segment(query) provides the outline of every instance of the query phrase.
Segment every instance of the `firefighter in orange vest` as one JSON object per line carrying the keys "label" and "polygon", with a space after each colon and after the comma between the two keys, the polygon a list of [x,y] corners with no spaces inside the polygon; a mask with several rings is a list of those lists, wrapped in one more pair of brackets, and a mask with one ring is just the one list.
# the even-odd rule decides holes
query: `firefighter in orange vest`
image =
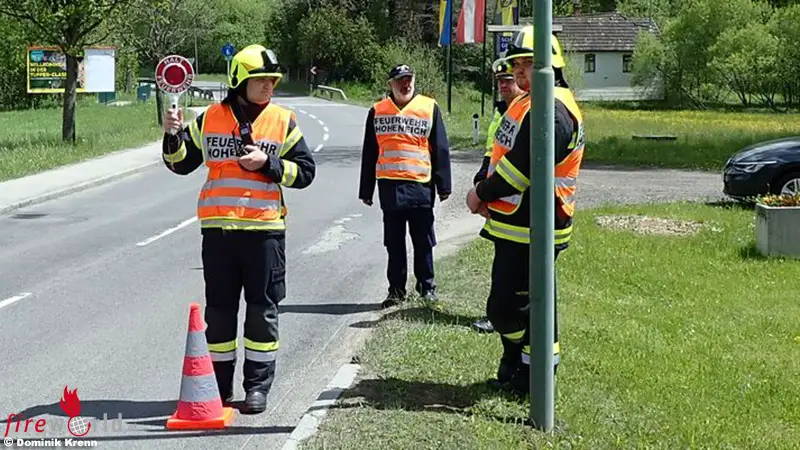
{"label": "firefighter in orange vest", "polygon": [[393,67],[389,74],[390,95],[370,108],[367,119],[362,154],[359,199],[368,206],[372,205],[375,186],[377,181],[380,205],[383,212],[384,242],[388,255],[388,293],[382,307],[392,306],[406,299],[407,264],[406,257],[406,229],[407,223],[414,251],[414,273],[416,280],[416,290],[423,299],[435,305],[437,300],[432,248],[436,245],[433,209],[437,192],[441,202],[451,195],[451,174],[448,138],[438,104],[435,100],[415,92],[415,72],[406,64]]}
{"label": "firefighter in orange vest", "polygon": [[251,45],[238,52],[231,61],[227,97],[209,108],[175,136],[168,132],[182,126],[181,110],[168,110],[163,143],[163,161],[175,174],[188,175],[204,163],[208,168],[207,180],[200,191],[197,213],[202,232],[202,255],[206,302],[205,316],[207,341],[221,397],[227,404],[232,401],[234,376],[238,344],[238,312],[242,290],[245,298],[243,385],[246,394],[243,412],[260,413],[266,409],[266,399],[274,380],[279,343],[278,324],[278,303],[286,296],[285,267],[285,222],[287,213],[282,188],[304,189],[311,184],[315,175],[315,163],[293,113],[271,102],[274,89],[282,77],[282,70],[273,52],[259,45]]}
{"label": "firefighter in orange vest", "polygon": [[[530,193],[530,92],[513,100],[506,113],[496,135],[487,177],[467,193],[467,205],[474,214],[488,208],[488,217],[480,235],[494,242],[495,251],[492,270],[492,283],[487,304],[487,314],[496,331],[501,335],[504,350],[494,384],[523,395],[528,393],[530,354],[528,285],[529,281],[529,210],[531,202]],[[575,206],[576,181],[580,170],[584,148],[584,128],[582,115],[563,77],[564,62],[558,43],[553,36],[554,49],[553,66],[556,71],[555,104],[555,257],[570,244]],[[531,86],[533,65],[533,27],[528,25],[515,35],[505,58],[513,63],[515,74],[525,77]],[[555,371],[560,361],[557,321],[555,327],[554,357]]]}
{"label": "firefighter in orange vest", "polygon": [[[494,137],[498,127],[502,122],[503,117],[509,106],[515,98],[525,93],[529,88],[526,82],[520,83],[516,78],[512,66],[502,58],[500,58],[492,64],[492,70],[495,76],[497,83],[497,88],[501,98],[496,104],[494,117],[489,127],[485,153],[483,159],[482,166],[473,178],[473,183],[476,184],[486,178],[494,145]],[[484,317],[472,323],[472,328],[479,332],[488,333],[492,333],[494,329],[488,317]],[[485,210],[480,213],[486,214]]]}

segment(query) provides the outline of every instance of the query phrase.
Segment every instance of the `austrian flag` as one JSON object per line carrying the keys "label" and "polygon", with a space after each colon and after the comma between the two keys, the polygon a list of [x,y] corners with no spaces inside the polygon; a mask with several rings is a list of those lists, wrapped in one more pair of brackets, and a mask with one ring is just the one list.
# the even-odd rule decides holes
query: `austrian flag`
{"label": "austrian flag", "polygon": [[480,43],[484,42],[485,0],[463,0],[458,22],[456,36],[456,44]]}

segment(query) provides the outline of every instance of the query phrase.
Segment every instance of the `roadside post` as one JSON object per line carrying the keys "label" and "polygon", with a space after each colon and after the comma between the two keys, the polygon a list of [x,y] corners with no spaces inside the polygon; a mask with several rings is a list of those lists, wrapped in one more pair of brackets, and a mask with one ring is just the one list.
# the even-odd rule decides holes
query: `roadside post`
{"label": "roadside post", "polygon": [[[194,76],[194,72],[193,67],[189,60],[179,55],[171,55],[162,59],[156,67],[156,86],[165,94],[169,94],[170,98],[170,105],[173,110],[179,108],[179,98],[183,94],[191,87]],[[171,134],[176,135],[179,130],[170,130]]]}
{"label": "roadside post", "polygon": [[222,48],[222,54],[226,60],[227,65],[227,69],[226,76],[230,76],[230,62],[232,58],[235,51],[235,47],[229,42],[224,44]]}
{"label": "roadside post", "polygon": [[473,145],[478,144],[479,136],[479,117],[478,113],[474,113],[472,117],[472,141]]}
{"label": "roadside post", "polygon": [[530,162],[530,243],[529,247],[530,269],[529,279],[531,364],[530,369],[530,420],[533,426],[545,432],[550,432],[554,424],[554,369],[553,365],[554,323],[554,99],[554,72],[552,68],[551,44],[552,38],[552,0],[533,0],[531,10],[534,21],[534,69],[531,89],[532,97],[530,128],[531,157]]}

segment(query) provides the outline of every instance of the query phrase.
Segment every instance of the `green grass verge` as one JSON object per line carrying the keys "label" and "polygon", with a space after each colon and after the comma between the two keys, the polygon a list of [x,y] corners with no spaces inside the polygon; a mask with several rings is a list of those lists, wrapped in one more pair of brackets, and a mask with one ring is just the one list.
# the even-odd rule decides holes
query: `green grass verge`
{"label": "green grass verge", "polygon": [[[640,448],[791,449],[800,441],[800,305],[797,301],[800,261],[760,258],[753,246],[753,212],[737,206],[728,207],[697,204],[672,204],[653,206],[610,207],[582,212],[576,225],[574,245],[558,260],[560,328],[563,358],[559,372],[556,413],[560,426],[551,437],[525,426],[527,403],[491,390],[483,382],[494,375],[501,350],[498,335],[482,335],[467,329],[471,322],[482,315],[489,286],[492,248],[485,240],[478,240],[436,265],[444,307],[443,312],[434,312],[413,304],[388,314],[380,321],[358,357],[365,368],[354,387],[345,394],[304,449],[359,449],[364,448],[421,449]],[[701,223],[698,234],[663,236],[600,227],[598,218],[615,214],[642,215]],[[655,223],[645,229],[656,230],[669,228]]]}
{"label": "green grass verge", "polygon": [[[800,123],[794,114],[713,110],[699,111],[661,110],[644,105],[582,102],[581,106],[586,124],[587,144],[584,160],[591,163],[711,170],[720,170],[730,156],[745,146],[770,139],[795,135],[800,136]],[[492,113],[491,94],[485,97],[486,111],[480,122],[480,137],[477,146],[472,143],[472,114],[481,112],[481,93],[466,86],[453,86],[451,113],[444,116],[454,150],[482,151]],[[368,106],[374,102],[377,93],[362,85],[345,83],[341,85],[352,103]],[[673,141],[635,140],[632,135],[653,136],[675,136]],[[440,106],[446,113],[446,98],[438,98]]]}
{"label": "green grass verge", "polygon": [[0,113],[0,181],[16,178],[120,150],[139,146],[158,140],[163,133],[157,123],[155,104],[152,97],[148,103],[134,103],[123,106],[110,106],[99,104],[87,98],[80,101],[76,109],[76,144],[64,143],[61,139],[62,109],[58,108],[4,112]]}

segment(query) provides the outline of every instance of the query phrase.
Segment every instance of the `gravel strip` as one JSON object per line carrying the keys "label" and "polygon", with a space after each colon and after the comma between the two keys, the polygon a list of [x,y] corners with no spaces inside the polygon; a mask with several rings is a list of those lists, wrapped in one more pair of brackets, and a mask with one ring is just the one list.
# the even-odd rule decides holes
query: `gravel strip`
{"label": "gravel strip", "polygon": [[[723,200],[721,175],[717,173],[668,169],[621,168],[585,164],[579,176],[577,201],[579,209],[604,205],[617,204],[656,203],[679,201],[706,201],[711,202]],[[440,239],[456,237],[466,234],[476,235],[484,220],[479,216],[470,214],[465,204],[466,194],[472,186],[472,178],[480,166],[482,155],[477,151],[454,151],[452,157],[453,193],[450,198],[436,207],[436,232]]]}

